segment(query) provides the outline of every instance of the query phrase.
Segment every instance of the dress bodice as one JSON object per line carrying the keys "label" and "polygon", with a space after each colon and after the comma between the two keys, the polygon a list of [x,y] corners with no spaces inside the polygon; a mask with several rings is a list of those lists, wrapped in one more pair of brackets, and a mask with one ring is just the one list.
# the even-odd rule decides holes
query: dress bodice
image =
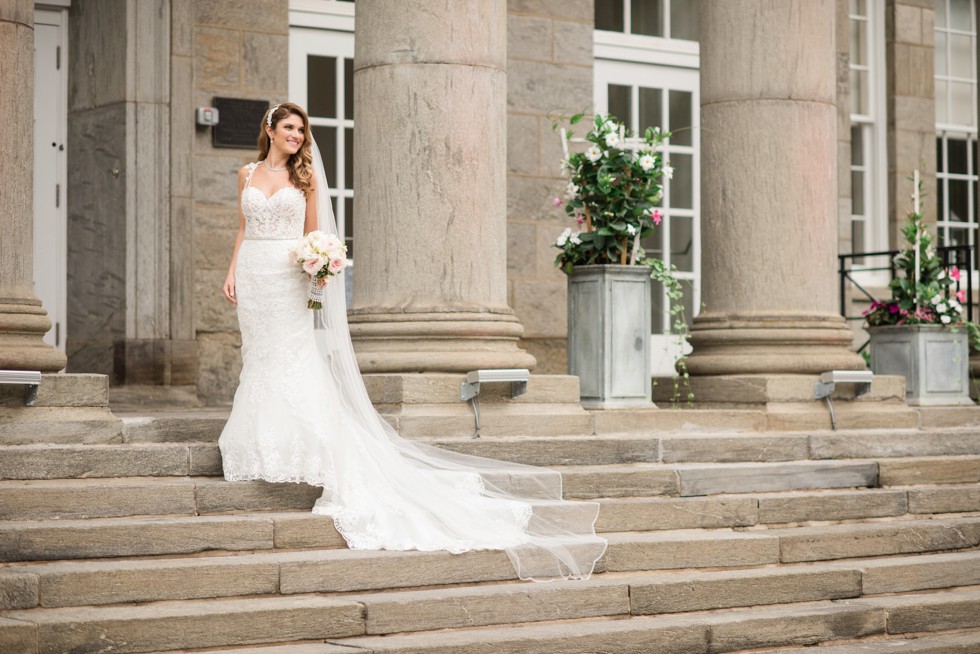
{"label": "dress bodice", "polygon": [[242,211],[245,219],[245,239],[285,240],[302,238],[304,232],[306,208],[306,198],[301,190],[288,186],[280,189],[268,198],[261,190],[250,186],[251,177],[258,164],[253,163],[248,165],[248,176],[241,198]]}

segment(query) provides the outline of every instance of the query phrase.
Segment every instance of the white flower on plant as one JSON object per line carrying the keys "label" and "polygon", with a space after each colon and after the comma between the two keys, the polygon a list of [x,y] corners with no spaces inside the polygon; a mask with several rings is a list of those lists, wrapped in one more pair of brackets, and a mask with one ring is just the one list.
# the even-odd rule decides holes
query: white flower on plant
{"label": "white flower on plant", "polygon": [[951,323],[952,320],[950,316],[946,315],[941,315],[943,316],[940,316],[941,321],[943,324],[947,324]]}
{"label": "white flower on plant", "polygon": [[607,147],[615,147],[620,144],[620,139],[618,133],[614,132],[607,132],[605,136],[605,143]]}
{"label": "white flower on plant", "polygon": [[661,190],[659,190],[652,196],[651,201],[654,203],[658,203],[662,200],[663,194],[662,188]]}
{"label": "white flower on plant", "polygon": [[664,164],[662,168],[663,176],[668,179],[672,179],[673,174],[674,170],[673,167],[668,164]]}
{"label": "white flower on plant", "polygon": [[947,274],[945,269],[941,269],[938,274],[937,277],[938,280],[942,280],[946,278]]}
{"label": "white flower on plant", "polygon": [[649,154],[645,154],[639,158],[639,164],[644,171],[648,171],[655,166],[655,160],[653,156]]}
{"label": "white flower on plant", "polygon": [[564,247],[568,241],[570,237],[572,232],[571,228],[566,228],[558,237],[555,244],[559,247]]}
{"label": "white flower on plant", "polygon": [[929,301],[934,305],[939,305],[943,300],[943,298],[941,294],[937,294]]}
{"label": "white flower on plant", "polygon": [[632,224],[628,224],[626,228],[628,233],[632,236],[636,234],[636,229]]}
{"label": "white flower on plant", "polygon": [[582,232],[578,232],[570,236],[569,241],[574,245],[580,245],[581,241],[579,237]]}
{"label": "white flower on plant", "polygon": [[945,313],[948,309],[946,303],[941,303],[936,305],[936,308],[937,312],[941,313]]}
{"label": "white flower on plant", "polygon": [[569,181],[566,187],[565,194],[567,198],[572,198],[576,196],[579,191],[579,187],[573,182]]}
{"label": "white flower on plant", "polygon": [[594,163],[601,159],[603,155],[602,151],[597,145],[593,144],[586,150],[585,155],[590,161]]}

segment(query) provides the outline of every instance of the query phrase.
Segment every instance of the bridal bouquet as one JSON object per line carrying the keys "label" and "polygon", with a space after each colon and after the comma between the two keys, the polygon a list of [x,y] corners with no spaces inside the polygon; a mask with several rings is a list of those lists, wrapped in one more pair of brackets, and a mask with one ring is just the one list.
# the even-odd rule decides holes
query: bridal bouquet
{"label": "bridal bouquet", "polygon": [[310,276],[310,284],[308,300],[308,308],[315,310],[322,309],[323,289],[326,285],[330,277],[341,273],[347,265],[346,253],[347,249],[342,240],[335,235],[325,233],[317,230],[308,233],[290,253],[290,257],[301,265],[303,272]]}

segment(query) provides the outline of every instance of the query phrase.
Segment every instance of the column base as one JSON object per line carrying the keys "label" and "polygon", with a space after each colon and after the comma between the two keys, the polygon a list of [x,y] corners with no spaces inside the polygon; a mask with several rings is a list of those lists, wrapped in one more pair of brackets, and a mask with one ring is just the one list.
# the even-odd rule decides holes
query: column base
{"label": "column base", "polygon": [[536,364],[535,358],[516,345],[524,330],[513,312],[384,313],[355,311],[349,317],[350,328],[359,366],[363,373],[409,373],[446,372],[463,373],[478,369],[501,368],[525,368],[532,370]]}
{"label": "column base", "polygon": [[[381,414],[403,437],[415,439],[448,438],[471,438],[475,432],[475,418],[471,403],[460,399],[460,387],[465,375],[438,373],[416,374],[365,374],[363,378],[371,400]],[[592,435],[592,416],[579,405],[579,386],[577,377],[565,375],[533,375],[529,379],[527,393],[511,399],[509,383],[484,384],[479,393],[481,436],[527,436]]]}
{"label": "column base", "polygon": [[866,368],[864,360],[856,353],[848,351],[854,336],[841,316],[833,315],[804,315],[788,313],[748,314],[717,314],[707,313],[695,318],[691,333],[692,354],[686,360],[687,370],[692,376],[715,375],[788,374],[818,374],[831,370],[861,370]]}
{"label": "column base", "polygon": [[14,386],[0,386],[0,445],[22,445],[38,443],[73,444],[98,444],[122,442],[122,422],[108,410],[108,379],[105,375],[82,374],[43,374],[35,406],[25,406],[26,387]]}
{"label": "column base", "polygon": [[37,304],[18,304],[0,303],[0,369],[13,370],[31,370],[45,372],[56,372],[66,367],[67,359],[64,353],[43,341],[43,336],[52,327],[47,313],[38,300]]}
{"label": "column base", "polygon": [[[727,375],[690,377],[690,387],[694,397],[693,410],[751,410],[764,412],[766,430],[781,430],[792,431],[832,428],[830,412],[826,402],[815,398],[815,385],[820,375]],[[905,403],[905,378],[900,376],[875,376],[870,393],[856,397],[854,385],[840,384],[832,395],[838,429],[915,428],[918,424],[918,413]],[[671,378],[663,378],[654,385],[653,400],[663,407],[669,407],[674,384]],[[681,402],[681,409],[689,406]],[[687,391],[682,387],[682,397]]]}

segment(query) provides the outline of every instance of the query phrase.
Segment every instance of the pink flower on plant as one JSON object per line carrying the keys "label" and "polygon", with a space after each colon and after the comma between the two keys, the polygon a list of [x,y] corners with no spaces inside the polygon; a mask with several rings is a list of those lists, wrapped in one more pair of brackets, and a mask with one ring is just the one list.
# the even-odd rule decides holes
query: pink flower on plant
{"label": "pink flower on plant", "polygon": [[960,290],[955,293],[957,301],[961,302],[962,303],[966,301],[966,295],[964,290]]}
{"label": "pink flower on plant", "polygon": [[578,225],[582,225],[586,222],[584,217],[580,215],[576,216],[576,222]]}
{"label": "pink flower on plant", "polygon": [[552,203],[555,207],[557,207],[561,206],[564,202],[560,197],[557,197],[553,198]]}
{"label": "pink flower on plant", "polygon": [[949,271],[949,277],[958,282],[959,282],[961,278],[961,273],[957,266],[953,266]]}
{"label": "pink flower on plant", "polygon": [[660,225],[662,218],[662,212],[658,209],[654,209],[650,214],[650,218],[652,222],[656,225]]}

